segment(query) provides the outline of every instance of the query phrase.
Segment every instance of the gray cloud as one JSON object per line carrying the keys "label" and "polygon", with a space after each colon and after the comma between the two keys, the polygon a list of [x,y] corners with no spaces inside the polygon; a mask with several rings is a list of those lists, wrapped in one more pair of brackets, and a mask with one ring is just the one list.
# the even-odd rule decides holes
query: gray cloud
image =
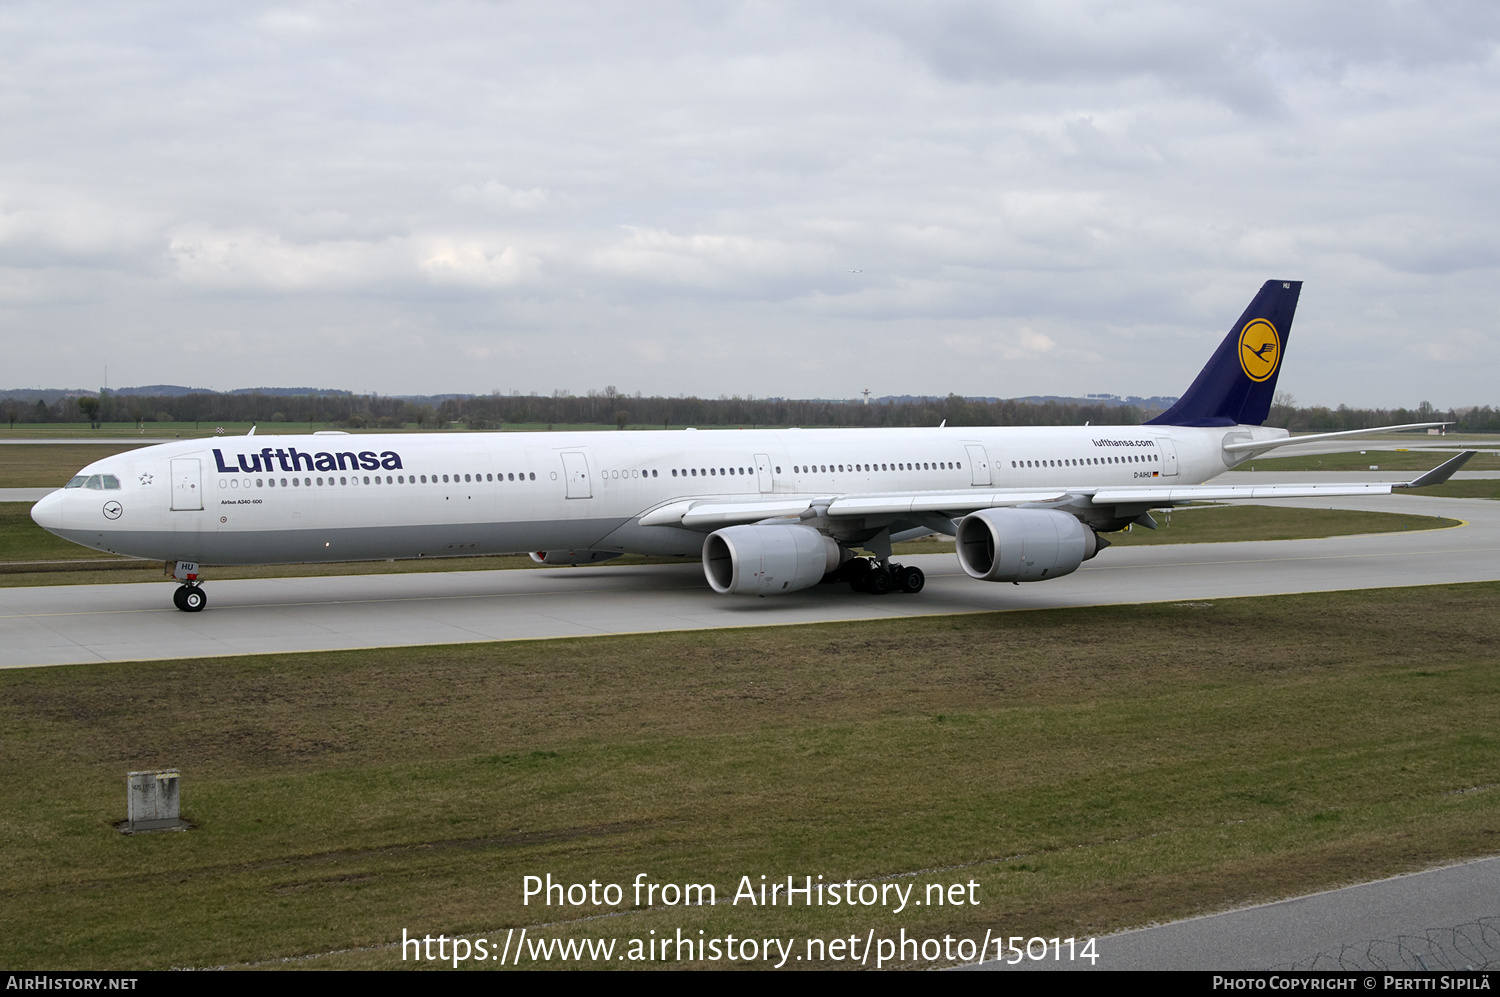
{"label": "gray cloud", "polygon": [[39,3],[0,8],[0,320],[14,383],[93,384],[107,361],[114,381],[241,385],[298,382],[382,392],[603,386],[654,392],[848,396],[857,393],[1179,392],[1264,278],[1308,281],[1283,383],[1303,401],[1493,403],[1488,354],[1495,344],[1496,13],[1484,4],[1291,5],[1075,4],[791,5],[457,3],[203,7]]}

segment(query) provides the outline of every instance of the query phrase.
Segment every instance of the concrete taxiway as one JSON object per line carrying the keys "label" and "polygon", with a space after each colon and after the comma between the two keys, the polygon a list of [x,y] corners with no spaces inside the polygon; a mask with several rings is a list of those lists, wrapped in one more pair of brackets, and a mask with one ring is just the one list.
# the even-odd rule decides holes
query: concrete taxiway
{"label": "concrete taxiway", "polygon": [[994,970],[1182,970],[1217,971],[1294,970],[1444,970],[1493,969],[1500,965],[1500,858],[1488,858],[1262,905],[1097,938],[1097,960],[1025,959],[1011,954],[1011,964],[996,960],[964,968]]}
{"label": "concrete taxiway", "polygon": [[725,598],[710,591],[697,564],[237,580],[207,581],[208,610],[194,615],[178,612],[171,603],[172,582],[0,589],[0,667],[585,636],[1147,602],[1180,601],[1317,591],[1500,580],[1500,502],[1405,496],[1318,500],[1283,500],[1281,504],[1401,512],[1461,519],[1466,525],[1452,529],[1308,540],[1111,548],[1072,575],[1044,583],[1016,585],[978,583],[964,575],[951,554],[904,557],[927,572],[927,588],[917,596],[853,594],[846,585],[822,586],[780,598]]}

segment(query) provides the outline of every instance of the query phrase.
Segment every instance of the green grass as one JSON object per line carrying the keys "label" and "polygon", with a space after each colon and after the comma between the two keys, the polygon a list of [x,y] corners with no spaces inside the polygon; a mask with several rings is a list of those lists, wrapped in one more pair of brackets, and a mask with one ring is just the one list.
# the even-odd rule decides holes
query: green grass
{"label": "green grass", "polygon": [[[5,839],[0,962],[13,968],[208,966],[335,952],[299,966],[399,968],[401,930],[449,936],[527,926],[536,936],[646,937],[648,932],[837,937],[856,933],[1079,936],[1362,880],[1500,849],[1500,654],[1492,631],[1500,584],[728,631],[23,670],[0,672],[0,757],[13,777],[0,784],[0,832]],[[521,877],[549,872],[564,882],[711,882],[731,893],[740,877],[807,875],[913,883],[978,882],[979,906],[910,908],[900,915],[847,907],[659,909],[564,925],[602,910],[522,906]],[[120,837],[125,771],[178,765],[190,833]]]}
{"label": "green grass", "polygon": [[1440,485],[1410,490],[1409,495],[1430,495],[1442,497],[1465,498],[1500,499],[1500,479],[1466,479],[1464,480],[1452,480]]}
{"label": "green grass", "polygon": [[136,448],[130,445],[79,444],[31,445],[0,446],[0,488],[60,488],[83,467],[92,462]]}

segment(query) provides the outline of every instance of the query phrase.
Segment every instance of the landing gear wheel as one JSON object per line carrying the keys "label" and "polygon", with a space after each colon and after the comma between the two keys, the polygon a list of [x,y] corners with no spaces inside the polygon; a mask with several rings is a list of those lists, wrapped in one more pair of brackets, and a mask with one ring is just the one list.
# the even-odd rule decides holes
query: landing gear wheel
{"label": "landing gear wheel", "polygon": [[191,586],[185,585],[178,588],[174,594],[173,598],[175,606],[184,612],[198,612],[206,607],[206,594],[200,586]]}
{"label": "landing gear wheel", "polygon": [[925,584],[925,576],[919,567],[902,567],[897,571],[895,580],[897,591],[908,594],[915,594],[921,591]]}
{"label": "landing gear wheel", "polygon": [[890,571],[886,567],[878,566],[866,573],[863,580],[863,590],[869,594],[882,595],[889,593],[892,589],[894,580]]}

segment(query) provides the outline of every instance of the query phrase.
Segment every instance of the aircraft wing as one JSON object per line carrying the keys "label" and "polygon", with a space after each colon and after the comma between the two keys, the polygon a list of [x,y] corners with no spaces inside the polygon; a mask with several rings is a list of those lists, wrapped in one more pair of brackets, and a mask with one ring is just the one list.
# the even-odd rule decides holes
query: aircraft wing
{"label": "aircraft wing", "polygon": [[643,514],[641,526],[669,525],[708,530],[777,518],[915,516],[938,515],[955,518],[981,509],[1026,506],[1050,506],[1086,500],[1094,505],[1172,505],[1199,501],[1391,494],[1392,490],[1423,487],[1444,482],[1476,453],[1467,450],[1434,469],[1406,482],[1242,485],[1158,485],[1024,489],[976,489],[968,491],[774,497],[733,502],[711,499],[678,501]]}
{"label": "aircraft wing", "polygon": [[1241,499],[1327,497],[1378,494],[1390,494],[1393,490],[1425,487],[1445,482],[1474,455],[1476,451],[1465,451],[1435,468],[1407,482],[1239,485],[1206,484],[1185,486],[1179,485],[1121,486],[1094,490],[1088,495],[1094,505],[1136,504],[1147,503],[1166,505],[1192,502]]}
{"label": "aircraft wing", "polygon": [[1056,503],[1067,499],[1073,490],[1055,487],[1043,489],[983,489],[961,492],[931,492],[843,495],[833,494],[792,499],[778,498],[732,502],[712,500],[686,500],[662,507],[645,514],[640,521],[642,526],[671,525],[709,529],[776,518],[804,517],[803,513],[839,517],[941,513],[959,515],[985,508]]}

